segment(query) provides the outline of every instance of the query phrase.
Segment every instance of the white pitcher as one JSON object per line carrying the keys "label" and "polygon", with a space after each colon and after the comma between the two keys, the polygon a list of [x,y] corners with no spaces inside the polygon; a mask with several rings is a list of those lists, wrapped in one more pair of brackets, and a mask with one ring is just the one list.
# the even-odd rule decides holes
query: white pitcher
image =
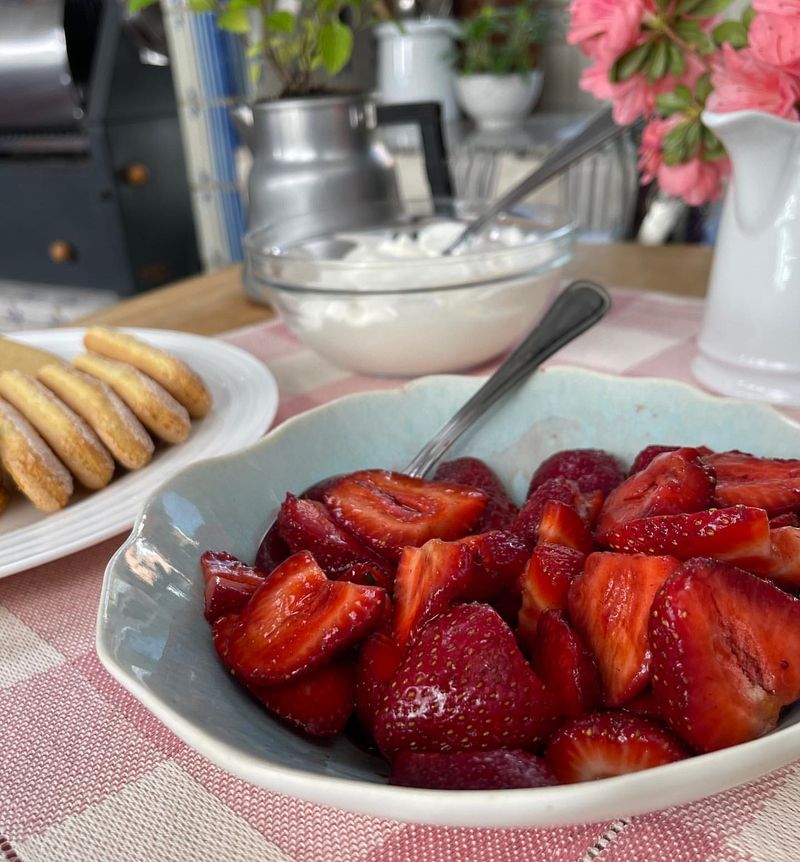
{"label": "white pitcher", "polygon": [[716,247],[704,320],[693,370],[699,381],[724,394],[758,399],[786,405],[800,405],[800,124],[752,110],[724,114],[706,113],[702,119],[724,143],[733,162],[733,178],[727,194]]}

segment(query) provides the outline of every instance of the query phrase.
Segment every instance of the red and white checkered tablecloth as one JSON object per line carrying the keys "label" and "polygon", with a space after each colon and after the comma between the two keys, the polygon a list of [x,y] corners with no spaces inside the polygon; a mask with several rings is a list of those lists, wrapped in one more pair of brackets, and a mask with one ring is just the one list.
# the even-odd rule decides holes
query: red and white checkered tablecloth
{"label": "red and white checkered tablecloth", "polygon": [[[553,862],[599,859],[603,862],[776,862],[800,859],[800,761],[757,781],[700,802],[618,822],[549,829],[478,830],[417,826],[345,813],[263,790],[226,774],[181,742],[105,672],[94,653],[94,625],[104,567],[123,535],[88,550],[0,581],[0,861],[5,862],[382,862]],[[626,375],[691,379],[689,367],[702,310],[699,302],[617,290],[608,318],[563,350],[555,361]],[[225,338],[265,360],[279,383],[280,407],[276,422],[348,392],[391,387],[399,382],[354,376],[331,366],[302,347],[281,323],[268,323],[232,333]]]}

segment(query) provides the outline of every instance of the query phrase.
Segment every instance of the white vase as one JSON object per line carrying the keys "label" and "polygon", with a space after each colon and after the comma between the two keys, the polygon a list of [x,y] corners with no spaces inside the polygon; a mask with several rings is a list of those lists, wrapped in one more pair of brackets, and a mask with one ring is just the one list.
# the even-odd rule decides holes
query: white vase
{"label": "white vase", "polygon": [[451,64],[455,40],[461,31],[452,19],[429,18],[420,20],[404,20],[401,25],[393,22],[380,24],[374,29],[378,40],[377,80],[379,101],[388,104],[428,101],[438,101],[442,107],[442,119],[446,122],[455,120],[458,115]]}
{"label": "white vase", "polygon": [[479,128],[488,129],[510,128],[522,124],[541,94],[543,83],[543,73],[537,69],[523,75],[518,74],[504,75],[481,74],[469,75],[459,75],[456,80],[456,90],[459,102],[464,111],[476,124]]}
{"label": "white vase", "polygon": [[751,110],[724,114],[704,113],[704,122],[724,142],[733,163],[733,176],[726,198],[715,253],[705,314],[693,370],[699,381],[724,394],[753,398],[783,405],[800,405],[800,124]]}

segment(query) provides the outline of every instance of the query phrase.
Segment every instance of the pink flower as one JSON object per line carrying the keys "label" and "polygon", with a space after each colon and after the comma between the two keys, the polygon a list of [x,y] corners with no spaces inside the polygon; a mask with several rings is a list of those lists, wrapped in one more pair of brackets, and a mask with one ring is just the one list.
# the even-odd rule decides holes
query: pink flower
{"label": "pink flower", "polygon": [[657,179],[658,173],[664,163],[662,146],[664,138],[669,131],[680,123],[683,119],[679,114],[669,118],[653,120],[647,124],[643,130],[639,152],[639,166],[641,173],[641,181],[644,185]]}
{"label": "pink flower", "polygon": [[723,183],[730,173],[730,161],[726,158],[705,162],[699,155],[685,163],[672,166],[663,164],[658,168],[657,178],[660,187],[666,194],[682,198],[688,205],[697,206],[717,199],[722,195]]}
{"label": "pink flower", "polygon": [[800,3],[792,15],[768,13],[758,13],[751,24],[749,32],[749,46],[754,58],[763,63],[784,69],[796,75],[800,73]]}
{"label": "pink flower", "polygon": [[743,110],[757,110],[793,120],[799,119],[796,104],[800,98],[800,82],[787,72],[765,64],[754,57],[750,49],[736,50],[726,43],[713,61],[712,82],[714,89],[708,100],[707,106],[711,111],[728,112]]}
{"label": "pink flower", "polygon": [[599,59],[582,73],[580,87],[602,101],[613,100],[613,119],[620,124],[632,124],[638,117],[653,113],[657,96],[673,90],[680,83],[692,88],[704,70],[702,64],[690,54],[687,58],[686,71],[679,77],[670,74],[651,85],[644,74],[635,74],[623,82],[613,83],[610,80],[611,69],[615,58]]}
{"label": "pink flower", "polygon": [[647,124],[643,132],[639,155],[639,165],[642,176],[642,184],[656,180],[664,193],[684,199],[689,205],[696,206],[718,198],[722,194],[723,182],[730,172],[730,164],[727,158],[704,162],[701,151],[686,163],[671,166],[664,163],[663,154],[663,142],[666,135],[684,120],[682,116],[676,115],[669,118],[654,120]]}
{"label": "pink flower", "polygon": [[754,11],[758,13],[788,16],[800,15],[800,0],[754,0],[753,5]]}
{"label": "pink flower", "polygon": [[571,25],[567,38],[569,44],[578,45],[587,56],[614,60],[635,46],[640,37],[643,20],[654,8],[652,0],[572,0],[570,7]]}

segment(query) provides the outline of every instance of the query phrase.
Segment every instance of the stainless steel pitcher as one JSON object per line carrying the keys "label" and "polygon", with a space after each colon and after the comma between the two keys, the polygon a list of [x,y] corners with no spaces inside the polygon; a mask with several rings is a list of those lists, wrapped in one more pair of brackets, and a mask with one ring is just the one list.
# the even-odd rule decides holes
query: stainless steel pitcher
{"label": "stainless steel pitcher", "polygon": [[246,115],[240,108],[233,113],[244,138],[253,151],[254,160],[249,180],[249,206],[248,225],[250,229],[276,224],[290,216],[303,216],[306,235],[354,226],[353,219],[379,221],[398,215],[400,203],[393,159],[373,134],[378,125],[415,123],[419,125],[429,183],[434,198],[450,198],[453,192],[446,157],[438,103],[418,103],[402,105],[378,105],[361,94],[257,102],[252,109],[252,122],[246,122]]}

